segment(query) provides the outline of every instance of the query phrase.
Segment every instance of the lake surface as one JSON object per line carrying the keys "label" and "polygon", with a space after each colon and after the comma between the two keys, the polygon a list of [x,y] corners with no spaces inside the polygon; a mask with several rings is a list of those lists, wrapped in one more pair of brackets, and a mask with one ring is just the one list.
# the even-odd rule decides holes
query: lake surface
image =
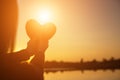
{"label": "lake surface", "polygon": [[83,71],[77,70],[73,70],[75,71],[64,71],[50,72],[47,73],[46,71],[44,74],[44,80],[120,80],[120,70],[113,70],[115,71],[109,70],[96,70],[98,71],[88,70]]}

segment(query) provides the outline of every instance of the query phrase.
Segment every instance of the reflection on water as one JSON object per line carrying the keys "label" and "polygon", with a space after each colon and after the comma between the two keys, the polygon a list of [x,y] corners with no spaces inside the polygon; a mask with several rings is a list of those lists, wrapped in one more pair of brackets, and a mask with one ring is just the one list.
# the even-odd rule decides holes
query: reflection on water
{"label": "reflection on water", "polygon": [[49,73],[45,72],[44,73],[44,80],[120,80],[120,75],[119,77],[120,73],[120,70],[96,70],[98,71],[88,70],[82,71],[78,70],[74,70],[72,71],[64,71],[50,72]]}

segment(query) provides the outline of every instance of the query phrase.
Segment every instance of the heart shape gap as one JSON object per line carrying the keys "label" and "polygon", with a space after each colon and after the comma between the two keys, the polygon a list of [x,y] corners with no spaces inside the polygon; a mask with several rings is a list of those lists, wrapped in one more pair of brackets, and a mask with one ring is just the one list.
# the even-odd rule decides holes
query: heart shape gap
{"label": "heart shape gap", "polygon": [[30,39],[44,39],[48,40],[55,34],[56,30],[56,26],[52,23],[47,23],[43,25],[42,25],[35,20],[31,19],[32,20],[27,21],[26,25],[26,29],[27,35],[28,35]]}

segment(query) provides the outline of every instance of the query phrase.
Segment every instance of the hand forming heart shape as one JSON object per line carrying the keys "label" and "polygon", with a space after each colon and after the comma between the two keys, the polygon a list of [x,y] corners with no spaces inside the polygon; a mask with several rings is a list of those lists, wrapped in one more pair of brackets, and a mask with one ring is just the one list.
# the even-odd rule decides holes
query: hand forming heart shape
{"label": "hand forming heart shape", "polygon": [[48,40],[55,34],[56,30],[56,26],[52,23],[47,23],[43,25],[41,25],[36,21],[32,19],[28,21],[26,25],[26,29],[27,35],[28,35],[30,39],[39,39],[37,38],[41,39],[45,39]]}

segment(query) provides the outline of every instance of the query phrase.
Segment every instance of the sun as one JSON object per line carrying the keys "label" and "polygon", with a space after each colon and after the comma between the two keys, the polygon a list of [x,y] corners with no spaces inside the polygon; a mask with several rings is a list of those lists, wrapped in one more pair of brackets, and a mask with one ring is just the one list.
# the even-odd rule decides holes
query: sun
{"label": "sun", "polygon": [[38,22],[39,20],[40,24],[44,24],[51,21],[52,14],[51,13],[49,10],[41,10],[38,14]]}

